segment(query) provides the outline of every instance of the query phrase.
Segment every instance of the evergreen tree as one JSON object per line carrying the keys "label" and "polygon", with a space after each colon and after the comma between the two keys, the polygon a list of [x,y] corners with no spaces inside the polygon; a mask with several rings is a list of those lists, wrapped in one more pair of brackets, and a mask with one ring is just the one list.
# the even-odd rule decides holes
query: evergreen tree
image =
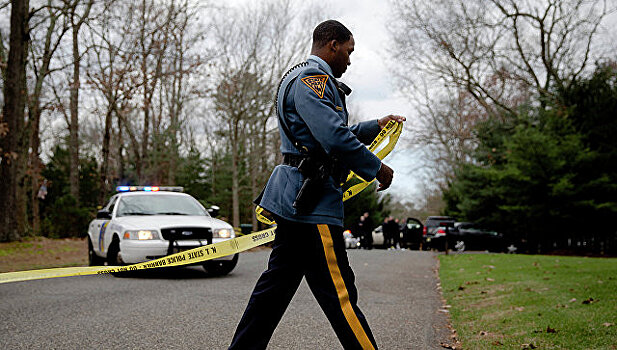
{"label": "evergreen tree", "polygon": [[603,126],[614,127],[614,117],[617,113],[617,93],[614,74],[607,74],[605,68],[601,68],[589,80],[573,83],[568,91],[562,91],[562,99],[545,103],[548,108],[528,108],[519,111],[517,115],[505,118],[506,123],[486,123],[478,129],[480,144],[476,154],[475,163],[458,169],[456,178],[443,195],[447,203],[446,213],[463,220],[475,221],[505,232],[511,240],[526,242],[530,251],[560,249],[567,239],[580,239],[586,236],[596,250],[607,250],[610,244],[615,244],[615,231],[610,224],[617,219],[617,185],[614,158],[615,143],[604,136],[598,136]]}

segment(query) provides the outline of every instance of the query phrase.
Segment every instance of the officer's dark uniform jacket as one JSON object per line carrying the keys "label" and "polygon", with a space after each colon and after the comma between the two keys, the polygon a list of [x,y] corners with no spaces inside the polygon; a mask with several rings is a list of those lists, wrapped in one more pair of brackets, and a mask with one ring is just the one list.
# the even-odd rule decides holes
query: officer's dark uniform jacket
{"label": "officer's dark uniform jacket", "polygon": [[[311,55],[307,60],[308,64],[291,71],[281,83],[278,93],[278,110],[292,135],[301,146],[313,151],[321,149],[367,181],[374,179],[381,165],[381,160],[368,150],[365,145],[370,143],[378,134],[380,130],[377,120],[364,122],[348,127],[348,114],[345,103],[345,96],[340,90],[329,65],[319,57]],[[320,199],[312,212],[300,215],[292,205],[302,185],[303,176],[296,167],[285,165],[278,165],[274,170],[264,190],[263,195],[257,204],[270,212],[290,221],[317,224],[343,225],[343,214],[342,191],[340,185],[331,177],[324,183]],[[286,154],[301,154],[279,126],[281,141],[281,153]]]}

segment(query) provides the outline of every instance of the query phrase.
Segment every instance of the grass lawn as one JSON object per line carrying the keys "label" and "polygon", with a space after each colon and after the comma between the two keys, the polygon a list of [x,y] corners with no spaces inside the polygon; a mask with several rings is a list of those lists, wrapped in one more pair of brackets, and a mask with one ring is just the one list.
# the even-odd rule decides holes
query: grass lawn
{"label": "grass lawn", "polygon": [[40,237],[33,237],[20,242],[0,243],[0,273],[5,272],[58,267],[81,266],[87,266],[87,243],[85,239],[51,239]]}
{"label": "grass lawn", "polygon": [[617,349],[617,259],[529,255],[483,254],[453,254],[440,256],[440,275],[443,294],[450,311],[452,322],[464,349]]}

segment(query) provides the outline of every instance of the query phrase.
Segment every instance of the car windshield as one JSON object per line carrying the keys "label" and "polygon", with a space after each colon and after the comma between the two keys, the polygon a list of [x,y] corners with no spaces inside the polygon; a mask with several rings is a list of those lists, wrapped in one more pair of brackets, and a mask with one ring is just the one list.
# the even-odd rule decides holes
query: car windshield
{"label": "car windshield", "polygon": [[193,198],[188,196],[157,194],[150,194],[146,195],[132,195],[122,197],[118,204],[117,217],[124,216],[159,215],[180,215],[203,216],[208,216],[208,214],[198,202]]}

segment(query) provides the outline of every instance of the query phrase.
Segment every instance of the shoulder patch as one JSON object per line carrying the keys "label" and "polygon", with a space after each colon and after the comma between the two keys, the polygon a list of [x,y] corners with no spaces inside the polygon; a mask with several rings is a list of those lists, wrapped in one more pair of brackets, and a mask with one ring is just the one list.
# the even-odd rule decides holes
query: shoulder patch
{"label": "shoulder patch", "polygon": [[323,98],[327,80],[328,80],[328,75],[315,75],[311,76],[308,76],[301,79],[304,84],[305,84],[321,98]]}

